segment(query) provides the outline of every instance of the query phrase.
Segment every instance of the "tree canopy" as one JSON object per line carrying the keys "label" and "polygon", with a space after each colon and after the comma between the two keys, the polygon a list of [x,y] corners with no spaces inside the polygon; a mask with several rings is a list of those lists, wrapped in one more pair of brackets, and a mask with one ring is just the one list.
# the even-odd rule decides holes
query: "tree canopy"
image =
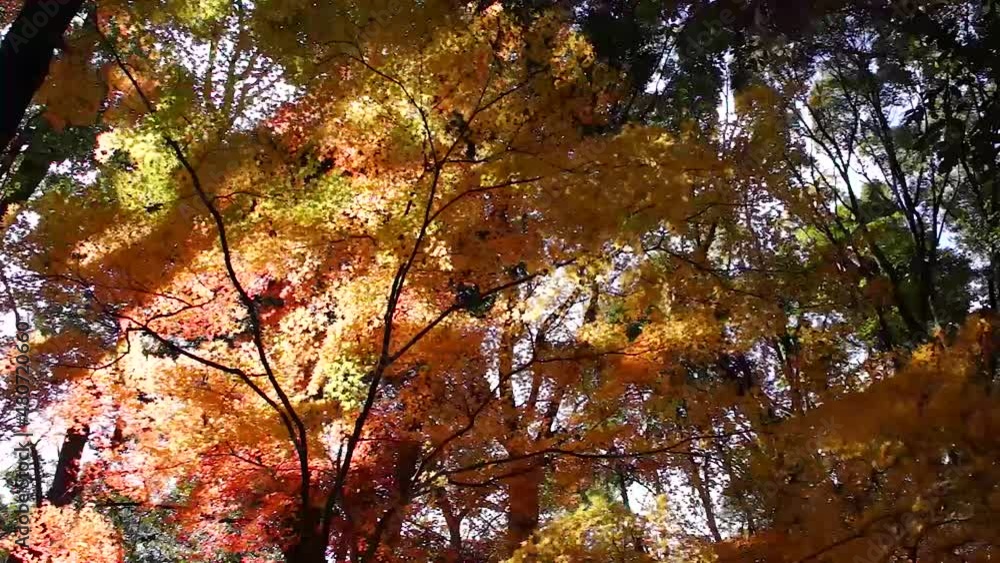
{"label": "tree canopy", "polygon": [[[544,1],[334,0],[1,2],[0,70],[21,68],[0,145],[2,437],[6,445],[0,546],[10,562],[677,562],[986,562],[998,556],[1000,417],[996,316],[1000,291],[1000,99],[997,88],[1000,17],[996,3],[955,0]],[[49,14],[36,39],[21,37],[33,13]]]}

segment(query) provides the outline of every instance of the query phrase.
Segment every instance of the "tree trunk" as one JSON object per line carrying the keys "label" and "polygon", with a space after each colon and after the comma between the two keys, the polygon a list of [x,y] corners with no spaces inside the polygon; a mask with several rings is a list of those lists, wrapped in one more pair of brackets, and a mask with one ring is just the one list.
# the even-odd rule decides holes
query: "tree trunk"
{"label": "tree trunk", "polygon": [[79,476],[81,459],[89,436],[89,425],[71,428],[67,433],[60,451],[57,465],[52,484],[46,496],[47,500],[54,506],[65,506],[69,504],[75,499],[80,487]]}
{"label": "tree trunk", "polygon": [[320,510],[313,508],[309,508],[301,519],[299,527],[300,533],[296,542],[284,551],[284,558],[287,563],[325,563],[328,538],[322,537],[320,515]]}
{"label": "tree trunk", "polygon": [[718,527],[710,491],[709,486],[702,477],[699,465],[692,459],[688,461],[689,476],[693,487],[696,491],[702,503],[705,514],[706,523],[715,542],[722,542],[722,537]]}
{"label": "tree trunk", "polygon": [[62,36],[82,5],[82,0],[27,0],[0,44],[0,80],[4,91],[0,111],[0,152],[4,151],[15,136],[21,121],[35,93],[42,84],[48,72],[54,50],[62,44]]}
{"label": "tree trunk", "polygon": [[[4,182],[10,188],[0,196],[0,221],[4,218],[11,206],[24,203],[30,199],[46,176],[52,164],[69,156],[68,151],[60,148],[52,139],[58,134],[53,133],[43,118],[39,117],[18,135],[18,143],[29,142],[27,149],[22,153],[23,157],[14,172],[7,171],[11,176]],[[11,164],[18,155],[14,153],[13,145],[9,156]]]}
{"label": "tree trunk", "polygon": [[367,543],[360,561],[364,563],[374,560],[380,548],[384,547],[391,552],[398,544],[405,516],[405,510],[410,501],[412,486],[412,480],[420,455],[420,443],[413,441],[403,441],[395,454],[395,464],[393,473],[395,489],[388,508],[377,521],[374,531],[367,539]]}
{"label": "tree trunk", "polygon": [[[616,479],[623,505],[629,513],[636,514],[632,508],[628,491],[629,481],[624,471],[618,469],[616,472],[617,479]],[[648,553],[642,535],[633,526],[631,534],[633,549],[638,553]]]}
{"label": "tree trunk", "polygon": [[[738,506],[743,514],[745,521],[747,534],[750,535],[757,533],[757,525],[749,503],[745,495],[738,495],[736,498]],[[729,451],[724,447],[720,443],[716,442],[715,447],[721,461],[724,469],[730,481],[737,479],[730,455]]]}
{"label": "tree trunk", "polygon": [[529,467],[525,472],[506,479],[506,485],[508,496],[508,516],[507,555],[511,554],[524,542],[529,539],[538,526],[540,513],[540,494],[544,473],[541,467]]}
{"label": "tree trunk", "polygon": [[438,503],[442,511],[449,535],[449,546],[444,558],[445,563],[457,563],[461,560],[462,550],[462,542],[461,529],[462,515],[456,513],[448,498],[444,497],[442,492],[442,498],[439,499]]}

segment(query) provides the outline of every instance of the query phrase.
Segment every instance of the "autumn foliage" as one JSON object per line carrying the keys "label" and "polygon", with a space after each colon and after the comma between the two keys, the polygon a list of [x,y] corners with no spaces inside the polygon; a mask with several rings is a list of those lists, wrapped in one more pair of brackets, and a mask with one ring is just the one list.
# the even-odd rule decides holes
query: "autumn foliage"
{"label": "autumn foliage", "polygon": [[[993,110],[996,77],[955,44],[913,47],[903,16],[842,2],[811,14],[819,24],[792,40],[780,19],[735,33],[744,17],[715,21],[713,3],[571,3],[264,0],[246,3],[135,0],[92,5],[52,64],[27,127],[37,139],[12,152],[3,178],[24,195],[4,219],[4,312],[17,310],[33,319],[32,355],[39,372],[32,431],[38,439],[37,501],[25,546],[7,520],[0,546],[19,562],[269,561],[624,562],[989,561],[995,559],[1000,407],[997,401],[996,241],[977,230],[997,218],[991,158],[953,148],[955,121]],[[681,16],[686,26],[713,25],[728,44],[684,51]],[[713,86],[701,59],[751,62]],[[935,88],[943,125],[931,114],[895,116]],[[964,89],[936,83],[938,56]],[[846,12],[879,40],[834,24]],[[980,88],[982,106],[946,105]],[[860,48],[882,61],[874,72],[856,59]],[[706,87],[717,115],[696,114],[704,97]],[[749,46],[785,59],[760,62]],[[614,32],[630,20],[634,36]],[[757,6],[773,15],[780,1]],[[3,339],[5,359],[17,342]]]}

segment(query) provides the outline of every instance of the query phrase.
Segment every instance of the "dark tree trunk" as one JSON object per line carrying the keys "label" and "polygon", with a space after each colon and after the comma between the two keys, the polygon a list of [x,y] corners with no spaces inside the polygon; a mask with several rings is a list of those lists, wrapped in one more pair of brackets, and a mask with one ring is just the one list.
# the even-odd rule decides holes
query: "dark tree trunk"
{"label": "dark tree trunk", "polygon": [[[0,196],[0,221],[4,218],[11,206],[25,203],[30,199],[45,178],[51,165],[69,156],[68,151],[60,146],[55,137],[59,135],[53,132],[42,117],[38,117],[17,135],[17,139],[6,155],[7,162],[0,169],[6,168],[6,172],[12,175],[3,181],[8,187],[7,191]],[[22,158],[14,171],[10,172],[10,166],[19,155],[15,152],[15,145],[19,145],[28,143],[27,148],[19,154]]]}
{"label": "dark tree trunk", "polygon": [[709,485],[702,476],[700,467],[693,459],[689,459],[688,464],[689,476],[692,486],[695,490],[702,504],[706,523],[713,539],[717,543],[722,541],[722,537],[718,526],[710,490]]}
{"label": "dark tree trunk", "polygon": [[505,554],[510,555],[532,536],[539,524],[540,510],[541,485],[544,479],[544,471],[539,467],[526,467],[524,473],[506,479],[508,498],[507,549]]}
{"label": "dark tree trunk", "polygon": [[326,563],[327,538],[322,538],[320,513],[319,509],[310,509],[302,519],[300,526],[300,534],[295,543],[285,550],[284,557],[287,563]]}
{"label": "dark tree trunk", "polygon": [[395,473],[394,477],[396,488],[394,492],[393,506],[384,535],[380,538],[373,538],[373,545],[381,544],[391,550],[397,547],[405,517],[405,510],[410,501],[413,483],[412,478],[420,458],[421,448],[420,443],[415,441],[405,441],[400,443],[396,455]]}
{"label": "dark tree trunk", "polygon": [[20,123],[35,93],[42,84],[47,74],[55,49],[62,44],[62,38],[71,21],[81,8],[83,0],[27,0],[0,44],[0,82],[2,86],[0,104],[0,153],[4,152],[16,134]]}
{"label": "dark tree trunk", "polygon": [[462,536],[461,529],[462,515],[457,513],[452,506],[450,500],[446,497],[442,497],[438,502],[443,514],[449,533],[449,539],[448,549],[444,555],[444,563],[457,563],[461,560],[462,552]]}
{"label": "dark tree trunk", "polygon": [[76,496],[80,486],[79,475],[81,458],[89,436],[89,426],[85,426],[72,428],[68,431],[59,454],[58,462],[52,484],[46,496],[47,500],[54,506],[64,506],[70,504]]}

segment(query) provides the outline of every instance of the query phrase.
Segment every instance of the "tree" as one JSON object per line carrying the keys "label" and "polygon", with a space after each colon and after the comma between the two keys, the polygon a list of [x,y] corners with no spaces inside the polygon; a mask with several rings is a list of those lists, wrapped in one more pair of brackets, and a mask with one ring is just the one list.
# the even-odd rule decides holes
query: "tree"
{"label": "tree", "polygon": [[[481,395],[472,421],[445,418],[427,429],[392,414],[391,404],[408,404],[424,383],[416,375],[434,365],[434,344],[446,335],[488,329],[493,324],[478,320],[500,296],[595,251],[617,229],[621,215],[651,195],[643,181],[659,170],[680,170],[681,157],[698,155],[665,142],[662,131],[639,130],[604,140],[581,138],[581,124],[603,118],[590,106],[605,80],[588,59],[586,47],[553,15],[524,30],[494,9],[475,15],[440,6],[448,31],[426,30],[418,50],[385,30],[412,25],[408,13],[390,13],[368,42],[336,37],[328,41],[340,78],[314,86],[309,96],[281,111],[267,131],[215,130],[203,144],[190,137],[202,101],[154,96],[116,50],[109,53],[148,112],[146,119],[102,136],[107,184],[88,191],[90,201],[107,203],[75,218],[78,231],[52,238],[67,211],[54,193],[38,201],[42,219],[32,234],[46,241],[38,267],[46,277],[89,288],[100,313],[118,319],[125,349],[96,384],[98,396],[111,398],[111,412],[94,404],[93,416],[117,418],[125,447],[107,461],[148,475],[139,491],[125,479],[107,481],[130,498],[147,499],[159,480],[191,483],[189,505],[177,516],[199,526],[259,526],[267,535],[218,536],[226,549],[255,552],[279,544],[290,561],[320,560],[331,537],[353,557],[371,558],[400,535],[401,513],[438,478],[559,455],[561,449],[524,450],[530,419],[508,424],[507,457],[450,468],[436,466],[489,405],[492,394]],[[594,230],[579,234],[574,217],[544,202],[568,189],[581,202],[605,201],[616,212],[594,215]],[[191,433],[191,425],[152,415],[164,407],[204,422],[187,444],[189,463],[174,445],[150,457],[149,440]],[[289,253],[303,241],[317,249],[341,244],[351,249],[349,270],[336,253]],[[538,517],[517,525],[524,514],[512,505],[512,548],[532,532]],[[323,440],[325,419],[344,426],[346,436],[337,454]],[[395,454],[368,451],[366,440],[401,440],[414,445]],[[626,170],[599,155],[634,150],[636,167]],[[477,67],[451,74],[455,55],[477,52]],[[601,443],[566,433],[537,436],[554,444],[573,437],[582,447]],[[130,365],[135,361],[163,367],[144,371],[147,382],[120,383],[139,374]],[[207,232],[188,202],[198,199],[212,221]],[[605,181],[631,182],[634,187],[612,194],[599,189]],[[143,180],[135,201],[119,199],[136,177]],[[128,230],[153,230],[133,239],[106,222],[111,216]],[[259,432],[232,434],[223,430],[245,426],[251,415]],[[549,396],[544,417],[552,421],[562,401]],[[661,204],[680,200],[670,183],[661,190]],[[383,478],[375,473],[379,459],[398,467]],[[327,314],[309,315],[318,306],[342,318],[339,325]],[[320,349],[317,356],[295,353],[298,345]],[[231,458],[258,467],[249,476]],[[246,386],[218,395],[235,378]],[[134,260],[138,247],[151,251],[141,263]],[[437,85],[426,90],[426,66]],[[250,234],[265,225],[270,235],[262,238]],[[351,200],[351,212],[330,215]],[[136,164],[116,164],[127,153]],[[500,379],[514,375],[511,361]],[[453,320],[466,310],[472,321]],[[280,346],[271,332],[286,335]],[[246,363],[248,346],[257,360]]]}
{"label": "tree", "polygon": [[55,49],[63,45],[63,34],[83,4],[82,0],[59,1],[48,3],[37,0],[28,0],[10,24],[10,28],[0,43],[0,73],[6,86],[3,110],[0,114],[0,151],[7,151],[10,143],[14,138],[34,94],[42,85]]}
{"label": "tree", "polygon": [[[656,561],[987,560],[994,552],[995,321],[991,308],[970,311],[988,292],[988,243],[971,225],[988,224],[988,103],[992,72],[975,37],[988,34],[991,12],[921,5],[915,12],[838,1],[792,13],[783,3],[355,3],[132,3],[103,6],[78,32],[91,46],[63,59],[37,100],[45,105],[45,126],[84,138],[51,157],[9,227],[4,241],[10,302],[27,304],[41,329],[31,343],[48,376],[35,426],[72,429],[58,460],[37,459],[59,488],[35,512],[30,551],[3,540],[18,560],[59,561],[73,541],[93,546],[90,560],[409,561]],[[97,78],[85,104],[58,103],[77,73]],[[977,149],[959,139],[957,119],[971,125]],[[928,25],[937,29],[932,46],[912,41]],[[950,33],[960,20],[981,29],[977,34]]]}

